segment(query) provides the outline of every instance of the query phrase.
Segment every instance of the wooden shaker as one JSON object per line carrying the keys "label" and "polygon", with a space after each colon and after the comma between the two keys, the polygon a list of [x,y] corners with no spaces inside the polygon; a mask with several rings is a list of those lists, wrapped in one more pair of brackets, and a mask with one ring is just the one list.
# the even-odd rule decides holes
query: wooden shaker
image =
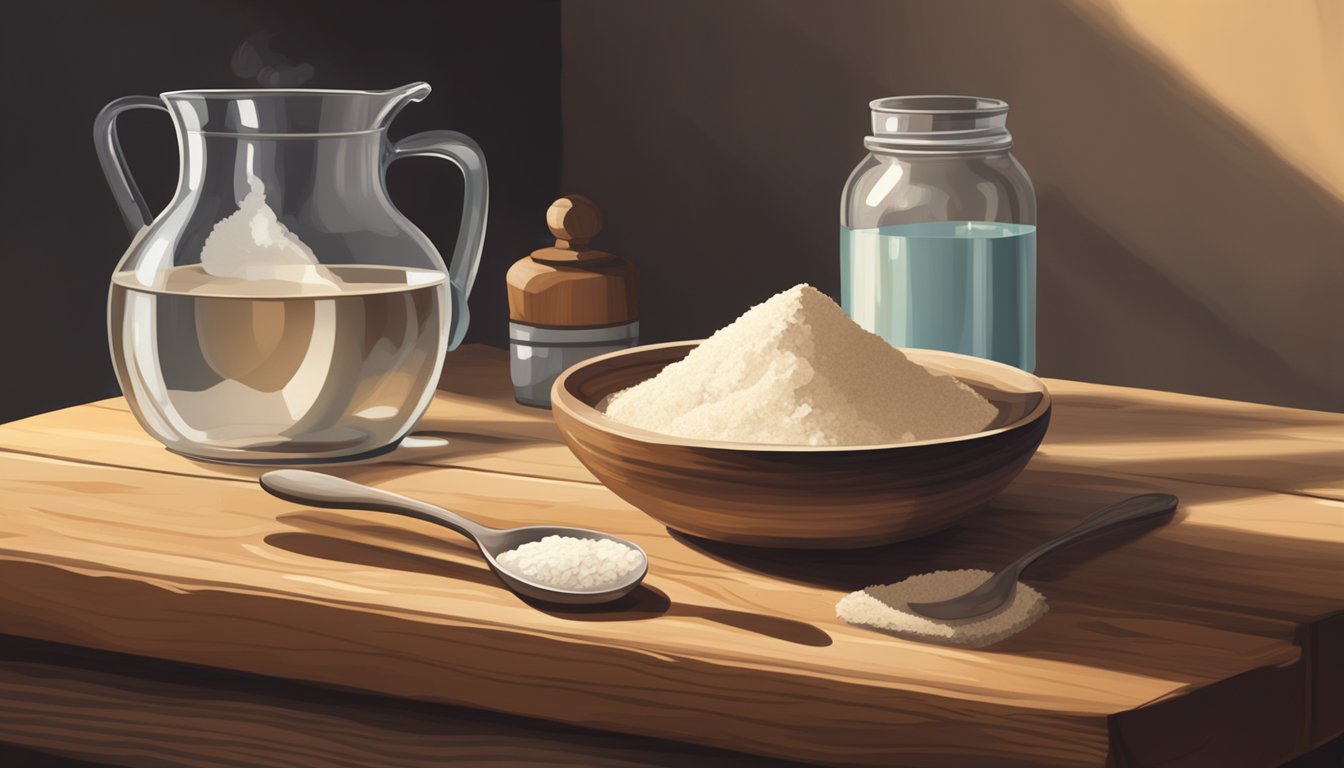
{"label": "wooden shaker", "polygon": [[633,264],[621,257],[588,246],[603,226],[599,208],[585,196],[574,194],[556,200],[547,211],[546,224],[557,239],[553,247],[539,249],[514,264],[507,273],[510,327],[511,375],[518,403],[550,408],[550,391],[555,378],[567,368],[590,357],[638,345],[637,296],[637,272]]}

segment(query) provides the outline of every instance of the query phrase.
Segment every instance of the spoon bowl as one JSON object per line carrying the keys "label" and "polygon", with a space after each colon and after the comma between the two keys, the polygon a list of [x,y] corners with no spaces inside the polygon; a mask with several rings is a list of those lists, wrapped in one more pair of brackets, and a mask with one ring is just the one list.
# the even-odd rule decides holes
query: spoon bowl
{"label": "spoon bowl", "polygon": [[1171,517],[1180,502],[1176,496],[1164,493],[1150,493],[1131,497],[1102,508],[1071,529],[1031,550],[967,593],[940,601],[908,603],[908,607],[916,613],[932,619],[945,620],[963,620],[987,614],[1005,605],[1012,598],[1021,573],[1038,559],[1053,551],[1082,539],[1136,523]]}
{"label": "spoon bowl", "polygon": [[[426,502],[328,475],[304,470],[274,470],[261,475],[260,484],[269,493],[284,500],[324,508],[357,509],[401,515],[447,527],[473,541],[494,573],[514,592],[525,597],[554,604],[577,605],[601,604],[618,600],[634,590],[647,574],[648,558],[643,549],[633,542],[607,533],[574,527],[545,525],[503,529],[490,528],[448,510]],[[498,562],[498,556],[526,544],[540,540],[549,535],[591,540],[609,540],[639,552],[640,566],[616,582],[589,588],[574,589],[554,586],[531,578]]]}
{"label": "spoon bowl", "polygon": [[[523,596],[552,603],[576,605],[605,603],[620,599],[637,588],[647,573],[648,559],[642,548],[630,541],[604,532],[565,526],[528,526],[495,531],[500,535],[488,543],[478,540],[477,544],[491,569],[513,591]],[[531,542],[540,540],[548,536],[560,536],[593,540],[610,540],[640,552],[642,565],[618,585],[605,586],[600,589],[565,589],[538,582],[498,564],[497,556]]]}

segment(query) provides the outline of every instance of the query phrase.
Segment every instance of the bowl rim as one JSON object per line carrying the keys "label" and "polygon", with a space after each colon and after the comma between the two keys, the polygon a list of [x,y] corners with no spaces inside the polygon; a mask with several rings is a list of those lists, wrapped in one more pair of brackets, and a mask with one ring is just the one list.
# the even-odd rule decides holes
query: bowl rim
{"label": "bowl rim", "polygon": [[594,428],[642,443],[702,449],[787,453],[836,453],[911,448],[978,440],[1022,428],[1036,421],[1049,412],[1052,406],[1052,396],[1044,381],[1034,374],[997,361],[947,351],[897,347],[903,353],[915,352],[918,357],[944,357],[971,360],[974,364],[1004,369],[1031,382],[1042,397],[1039,403],[1022,418],[991,430],[934,439],[883,444],[837,445],[821,446],[700,440],[665,434],[628,425],[611,418],[571,393],[567,387],[572,375],[588,367],[608,360],[661,349],[699,346],[705,339],[667,342],[636,346],[588,358],[564,370],[553,383],[551,394],[553,418],[556,411],[562,411],[567,415]]}

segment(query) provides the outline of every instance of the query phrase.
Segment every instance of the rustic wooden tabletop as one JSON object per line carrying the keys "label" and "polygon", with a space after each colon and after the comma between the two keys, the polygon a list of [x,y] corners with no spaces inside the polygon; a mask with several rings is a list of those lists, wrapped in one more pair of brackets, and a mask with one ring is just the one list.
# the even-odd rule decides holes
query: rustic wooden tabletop
{"label": "rustic wooden tabletop", "polygon": [[[405,706],[454,705],[696,745],[677,758],[733,763],[701,746],[822,764],[910,765],[1276,765],[1344,732],[1344,416],[1057,380],[1047,381],[1056,401],[1050,434],[1026,472],[994,503],[959,526],[919,541],[854,552],[774,552],[708,543],[670,533],[599,485],[565,448],[547,413],[513,403],[504,352],[465,347],[450,357],[440,393],[417,431],[418,438],[380,461],[332,468],[343,476],[445,505],[493,525],[558,522],[608,530],[638,542],[651,555],[646,585],[618,606],[567,612],[528,604],[502,588],[464,539],[412,520],[355,511],[312,510],[267,496],[255,484],[258,469],[199,463],[168,452],[144,435],[119,398],[0,425],[0,634],[193,666],[206,682],[106,679],[116,671],[87,664],[75,678],[57,678],[38,663],[0,664],[0,742],[93,755],[192,734],[249,734],[294,765],[363,765],[380,755],[401,765],[505,754],[489,743],[513,741],[514,755],[570,755],[575,765],[637,761],[629,743],[584,752],[561,728],[533,754],[516,733],[485,726],[438,732],[415,724],[458,715],[408,714],[398,723],[341,724],[316,701],[280,706],[262,695],[230,699],[202,667],[358,691],[405,701]],[[1061,553],[1027,579],[1049,598],[1050,612],[1025,632],[982,651],[923,645],[839,623],[833,609],[839,596],[934,568],[995,568],[1101,505],[1136,492],[1169,491],[1182,499],[1173,523],[1141,533],[1117,534]],[[218,747],[239,765],[250,764],[246,748]]]}

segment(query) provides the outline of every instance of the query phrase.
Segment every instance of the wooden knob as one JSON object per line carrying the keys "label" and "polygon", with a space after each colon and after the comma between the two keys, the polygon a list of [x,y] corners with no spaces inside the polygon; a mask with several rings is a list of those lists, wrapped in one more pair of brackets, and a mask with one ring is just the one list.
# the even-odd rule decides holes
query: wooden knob
{"label": "wooden knob", "polygon": [[594,202],[582,195],[571,194],[557,200],[548,208],[546,219],[548,227],[557,239],[556,247],[563,248],[587,245],[602,229],[602,218],[600,210]]}

